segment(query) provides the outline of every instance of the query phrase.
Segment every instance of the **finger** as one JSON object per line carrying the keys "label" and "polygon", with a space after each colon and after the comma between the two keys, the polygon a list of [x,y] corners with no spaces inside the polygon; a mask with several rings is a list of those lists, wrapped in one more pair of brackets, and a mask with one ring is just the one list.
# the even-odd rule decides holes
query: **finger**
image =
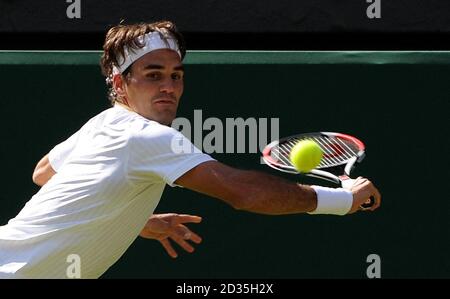
{"label": "finger", "polygon": [[378,208],[381,204],[381,195],[378,189],[372,184],[372,188],[374,199],[375,197],[375,203],[371,209],[373,211]]}
{"label": "finger", "polygon": [[170,229],[171,228],[171,224],[167,221],[161,218],[157,217],[149,219],[146,225],[146,228],[153,232],[163,233]]}
{"label": "finger", "polygon": [[170,241],[166,238],[162,240],[160,240],[160,241],[162,245],[168,254],[173,258],[177,258],[177,256],[178,256],[176,252],[170,243]]}
{"label": "finger", "polygon": [[170,234],[182,239],[186,239],[184,240],[190,239],[190,238],[192,235],[191,231],[185,226],[183,224],[179,224],[171,230]]}
{"label": "finger", "polygon": [[191,235],[189,239],[196,243],[196,244],[200,244],[202,242],[202,238],[198,235],[195,233],[191,231],[190,230]]}
{"label": "finger", "polygon": [[193,215],[183,214],[179,214],[175,219],[175,221],[177,224],[182,223],[199,223],[202,221],[202,217]]}
{"label": "finger", "polygon": [[354,186],[360,185],[365,183],[369,180],[368,179],[360,176],[360,177],[357,178],[354,183]]}
{"label": "finger", "polygon": [[178,237],[179,236],[171,236],[171,239],[174,241],[181,247],[186,251],[190,253],[192,253],[194,251],[194,247],[192,246],[187,242],[183,239]]}
{"label": "finger", "polygon": [[191,240],[196,243],[199,244],[202,240],[202,238],[187,227],[181,224],[179,224],[175,230],[174,234],[178,235],[176,236],[185,240]]}
{"label": "finger", "polygon": [[374,201],[373,205],[367,208],[362,208],[359,210],[369,211],[373,211],[377,209],[380,205],[381,201],[381,196],[378,190],[373,184],[373,183],[368,180],[364,182],[363,188],[367,190],[368,194],[368,199],[363,203],[370,203],[373,196]]}
{"label": "finger", "polygon": [[370,198],[373,197],[374,199],[374,204],[367,210],[373,211],[379,207],[380,203],[380,194],[376,187],[374,186],[372,182],[367,180],[364,185],[364,188],[368,188],[367,189],[369,192],[369,197],[368,201],[370,201]]}

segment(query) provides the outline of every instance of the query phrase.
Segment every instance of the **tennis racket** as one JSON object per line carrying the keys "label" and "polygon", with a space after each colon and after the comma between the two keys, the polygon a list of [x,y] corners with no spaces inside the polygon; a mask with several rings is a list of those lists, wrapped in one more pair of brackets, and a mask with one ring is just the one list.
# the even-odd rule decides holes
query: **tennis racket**
{"label": "tennis racket", "polygon": [[[310,133],[294,135],[272,142],[266,146],[262,153],[264,162],[269,166],[280,171],[295,174],[300,174],[292,164],[289,157],[291,150],[299,141],[307,139],[315,141],[320,147],[323,153],[323,156],[319,165],[314,169],[306,173],[301,173],[304,175],[330,181],[346,189],[350,189],[354,183],[354,179],[350,178],[350,174],[354,167],[364,159],[365,153],[365,146],[363,142],[352,136],[340,133],[326,132],[315,132]],[[370,209],[375,203],[375,199],[372,197],[359,207],[363,210]]]}

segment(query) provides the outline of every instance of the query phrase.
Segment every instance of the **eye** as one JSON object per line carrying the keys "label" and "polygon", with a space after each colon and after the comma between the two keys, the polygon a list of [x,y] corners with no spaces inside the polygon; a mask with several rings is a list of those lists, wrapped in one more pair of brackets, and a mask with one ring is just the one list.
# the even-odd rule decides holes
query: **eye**
{"label": "eye", "polygon": [[161,78],[161,74],[158,72],[149,72],[151,73],[147,73],[145,76],[145,77],[150,79],[153,80],[159,80]]}
{"label": "eye", "polygon": [[183,73],[173,73],[171,77],[172,77],[173,80],[182,80],[183,78]]}

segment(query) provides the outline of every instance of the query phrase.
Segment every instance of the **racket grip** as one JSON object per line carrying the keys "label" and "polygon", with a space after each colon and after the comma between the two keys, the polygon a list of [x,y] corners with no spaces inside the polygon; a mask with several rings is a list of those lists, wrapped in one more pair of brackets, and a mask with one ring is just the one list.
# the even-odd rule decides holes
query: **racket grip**
{"label": "racket grip", "polygon": [[[344,189],[350,190],[353,185],[355,180],[347,177],[341,177],[341,184]],[[375,203],[375,199],[372,195],[366,202],[361,205],[360,206],[361,210],[367,210],[371,208]]]}

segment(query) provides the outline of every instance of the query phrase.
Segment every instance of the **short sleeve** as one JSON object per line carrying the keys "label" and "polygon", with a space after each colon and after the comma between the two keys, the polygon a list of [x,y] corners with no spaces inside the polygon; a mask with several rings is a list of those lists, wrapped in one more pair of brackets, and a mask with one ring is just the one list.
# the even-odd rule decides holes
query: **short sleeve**
{"label": "short sleeve", "polygon": [[214,160],[211,156],[203,153],[196,147],[181,133],[170,127],[164,126],[155,122],[151,122],[151,125],[147,126],[132,137],[129,156],[128,167],[128,175],[132,178],[145,180],[155,176],[160,178],[171,186],[177,186],[173,183],[185,173],[201,163]]}
{"label": "short sleeve", "polygon": [[55,171],[58,172],[63,163],[72,151],[78,141],[79,131],[78,131],[61,143],[55,146],[49,153],[49,160],[50,164]]}

